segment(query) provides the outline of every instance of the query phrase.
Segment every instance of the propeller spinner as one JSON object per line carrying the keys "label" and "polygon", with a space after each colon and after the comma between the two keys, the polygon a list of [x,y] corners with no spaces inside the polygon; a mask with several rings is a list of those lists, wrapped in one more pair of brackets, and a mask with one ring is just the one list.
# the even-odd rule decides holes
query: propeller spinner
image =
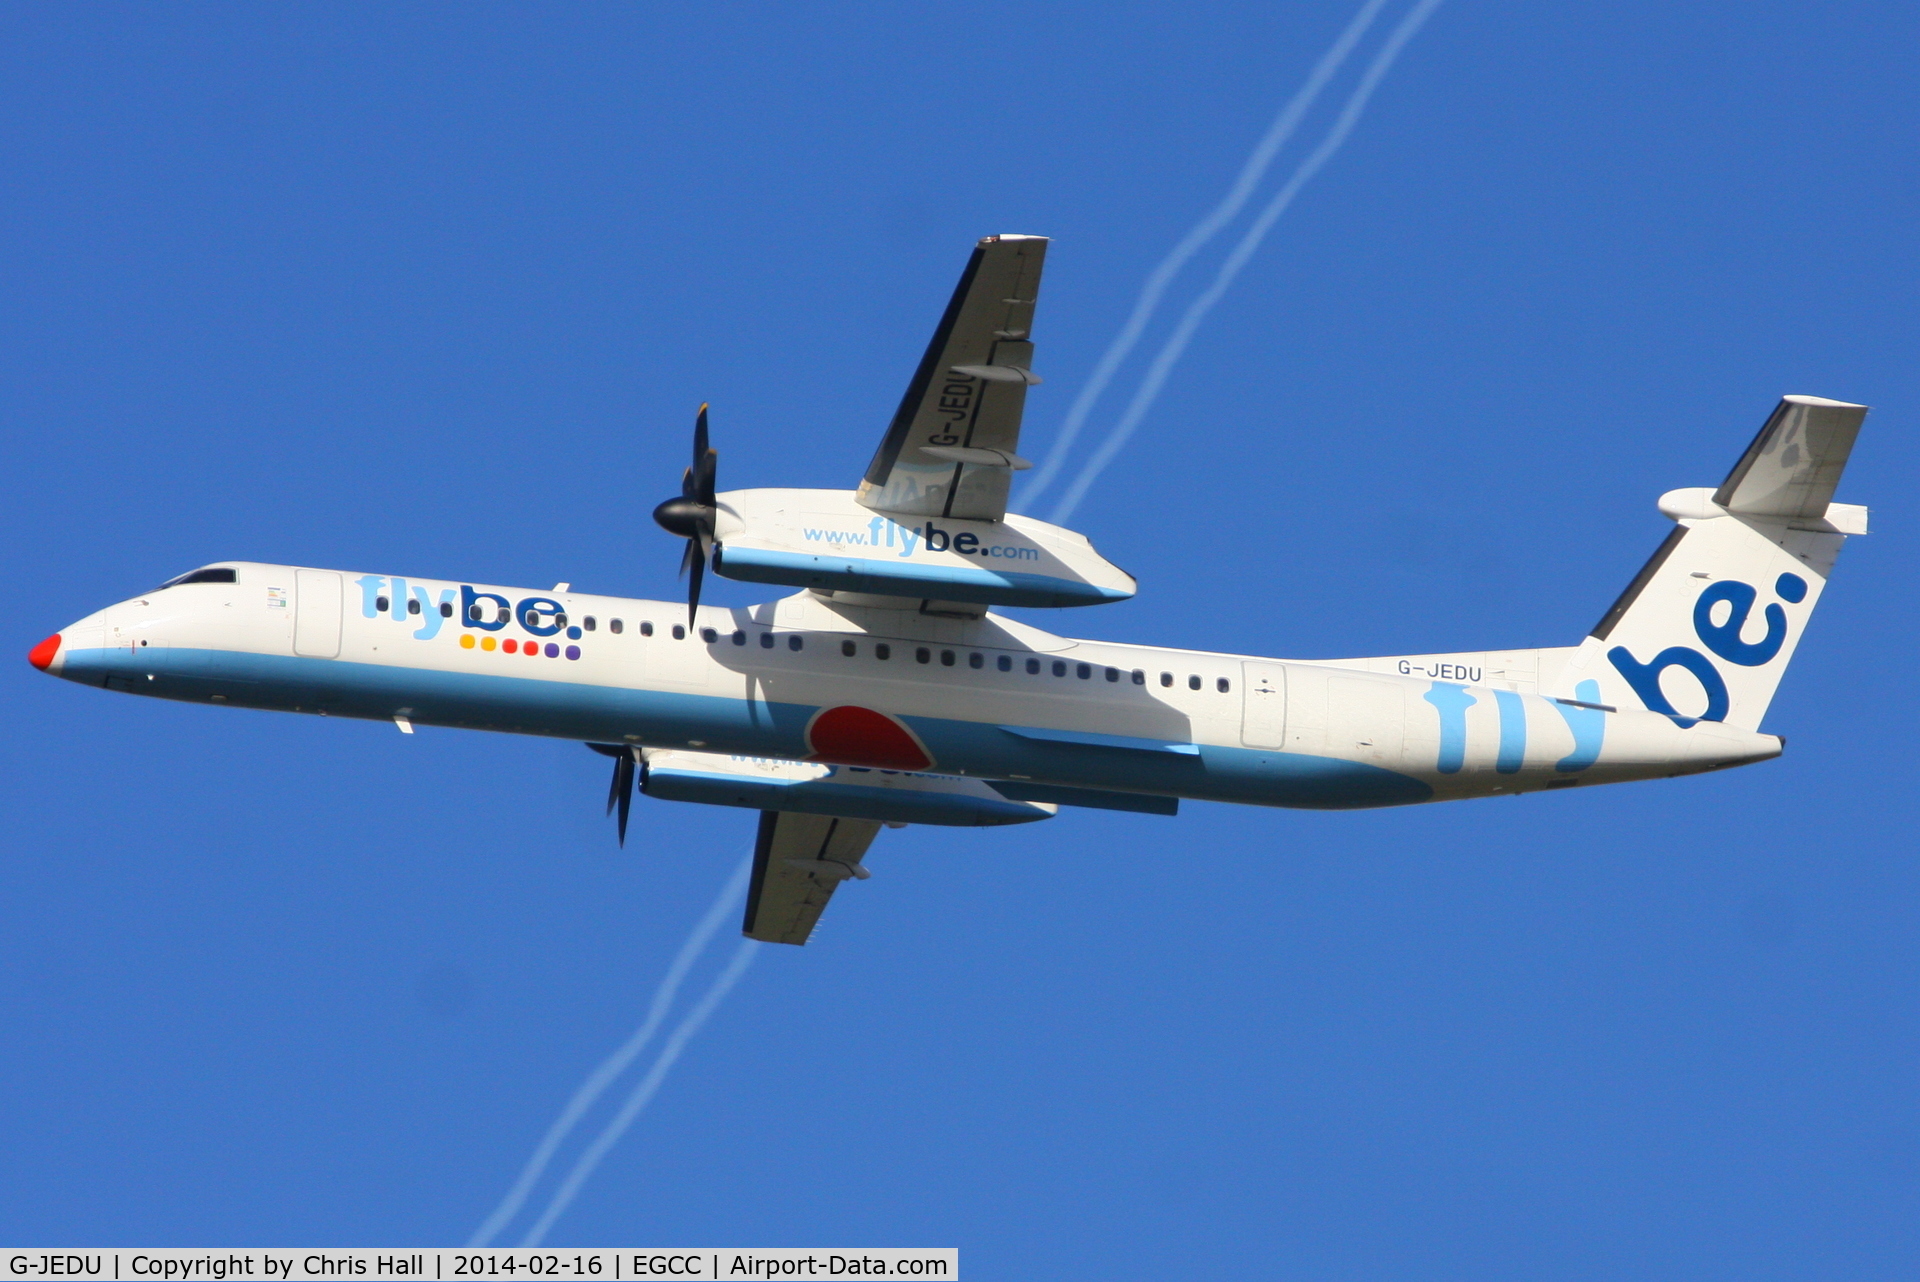
{"label": "propeller spinner", "polygon": [[708,445],[708,404],[702,404],[698,412],[694,433],[692,465],[684,472],[681,494],[658,505],[653,513],[656,523],[668,532],[688,540],[680,571],[684,576],[691,570],[689,586],[689,631],[693,628],[705,570],[715,537],[715,483],[718,454]]}

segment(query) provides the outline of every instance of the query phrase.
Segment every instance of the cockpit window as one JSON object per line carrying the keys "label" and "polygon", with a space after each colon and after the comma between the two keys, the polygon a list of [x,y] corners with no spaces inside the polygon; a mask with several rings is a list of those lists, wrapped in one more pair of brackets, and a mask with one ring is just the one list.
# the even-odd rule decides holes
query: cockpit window
{"label": "cockpit window", "polygon": [[167,581],[161,585],[159,590],[181,585],[201,583],[224,583],[231,584],[237,582],[237,571],[230,567],[222,567],[196,570]]}

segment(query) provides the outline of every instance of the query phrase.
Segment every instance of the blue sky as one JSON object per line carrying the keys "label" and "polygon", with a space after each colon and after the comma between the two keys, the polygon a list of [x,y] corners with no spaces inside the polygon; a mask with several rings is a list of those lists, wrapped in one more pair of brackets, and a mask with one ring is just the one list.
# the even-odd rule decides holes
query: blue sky
{"label": "blue sky", "polygon": [[[1017,830],[891,832],[806,950],[767,950],[549,1239],[564,1244],[959,1245],[969,1277],[1769,1278],[1909,1276],[1920,1264],[1920,897],[1912,777],[1915,478],[1915,12],[1891,5],[1446,2],[1405,52],[1350,141],[1275,229],[1073,521],[1143,584],[1134,603],[1027,617],[1071,634],[1300,657],[1572,644],[1662,538],[1661,491],[1716,483],[1783,392],[1873,404],[1840,498],[1874,506],[1876,534],[1851,544],[1767,723],[1792,741],[1783,760],[1714,777],[1399,811],[1315,815],[1191,804],[1177,820],[1085,812]],[[646,518],[677,485],[694,406],[711,400],[722,485],[850,486],[864,467],[975,237],[1000,230],[1052,235],[1026,452],[1041,453],[1155,261],[1209,208],[1353,7],[1302,5],[770,6],[12,6],[0,15],[2,574],[18,646],[198,563],[234,557],[671,598],[680,548]],[[579,1078],[633,1028],[670,957],[751,840],[752,814],[642,801],[624,854],[600,814],[604,761],[571,744],[168,705],[50,682],[19,661],[1,668],[0,1241],[64,1244],[457,1244],[486,1216]],[[1089,441],[1111,426],[1145,353],[1089,421]]]}

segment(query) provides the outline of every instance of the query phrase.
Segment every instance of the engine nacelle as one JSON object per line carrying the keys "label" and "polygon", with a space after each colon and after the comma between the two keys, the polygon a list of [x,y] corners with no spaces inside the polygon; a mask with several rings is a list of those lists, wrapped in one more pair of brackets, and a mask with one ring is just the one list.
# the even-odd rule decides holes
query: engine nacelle
{"label": "engine nacelle", "polygon": [[935,599],[985,605],[1056,607],[1091,605],[1129,599],[1137,592],[1135,579],[1097,554],[1084,535],[1012,513],[1000,522],[886,514],[861,505],[851,490],[751,489],[717,495],[715,572],[737,580],[878,596]]}
{"label": "engine nacelle", "polygon": [[899,771],[739,757],[674,749],[646,749],[647,769],[642,789],[647,796],[661,799],[874,820],[896,824],[914,823],[950,826],[998,826],[1053,818],[1058,805],[1009,799],[980,780]]}

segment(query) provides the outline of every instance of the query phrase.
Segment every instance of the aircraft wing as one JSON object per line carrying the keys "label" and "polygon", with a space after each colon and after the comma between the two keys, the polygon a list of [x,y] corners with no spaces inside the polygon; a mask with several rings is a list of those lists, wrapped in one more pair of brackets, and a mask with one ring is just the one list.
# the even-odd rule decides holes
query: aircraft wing
{"label": "aircraft wing", "polygon": [[876,821],[777,811],[762,811],[742,934],[760,941],[800,945],[805,943],[840,881],[869,876],[860,860],[882,824]]}
{"label": "aircraft wing", "polygon": [[875,510],[908,515],[998,520],[1005,516],[1011,472],[1030,466],[1016,454],[1027,386],[1041,381],[1032,372],[1031,325],[1047,243],[1045,237],[1004,235],[983,238],[978,244],[860,487],[858,501]]}

